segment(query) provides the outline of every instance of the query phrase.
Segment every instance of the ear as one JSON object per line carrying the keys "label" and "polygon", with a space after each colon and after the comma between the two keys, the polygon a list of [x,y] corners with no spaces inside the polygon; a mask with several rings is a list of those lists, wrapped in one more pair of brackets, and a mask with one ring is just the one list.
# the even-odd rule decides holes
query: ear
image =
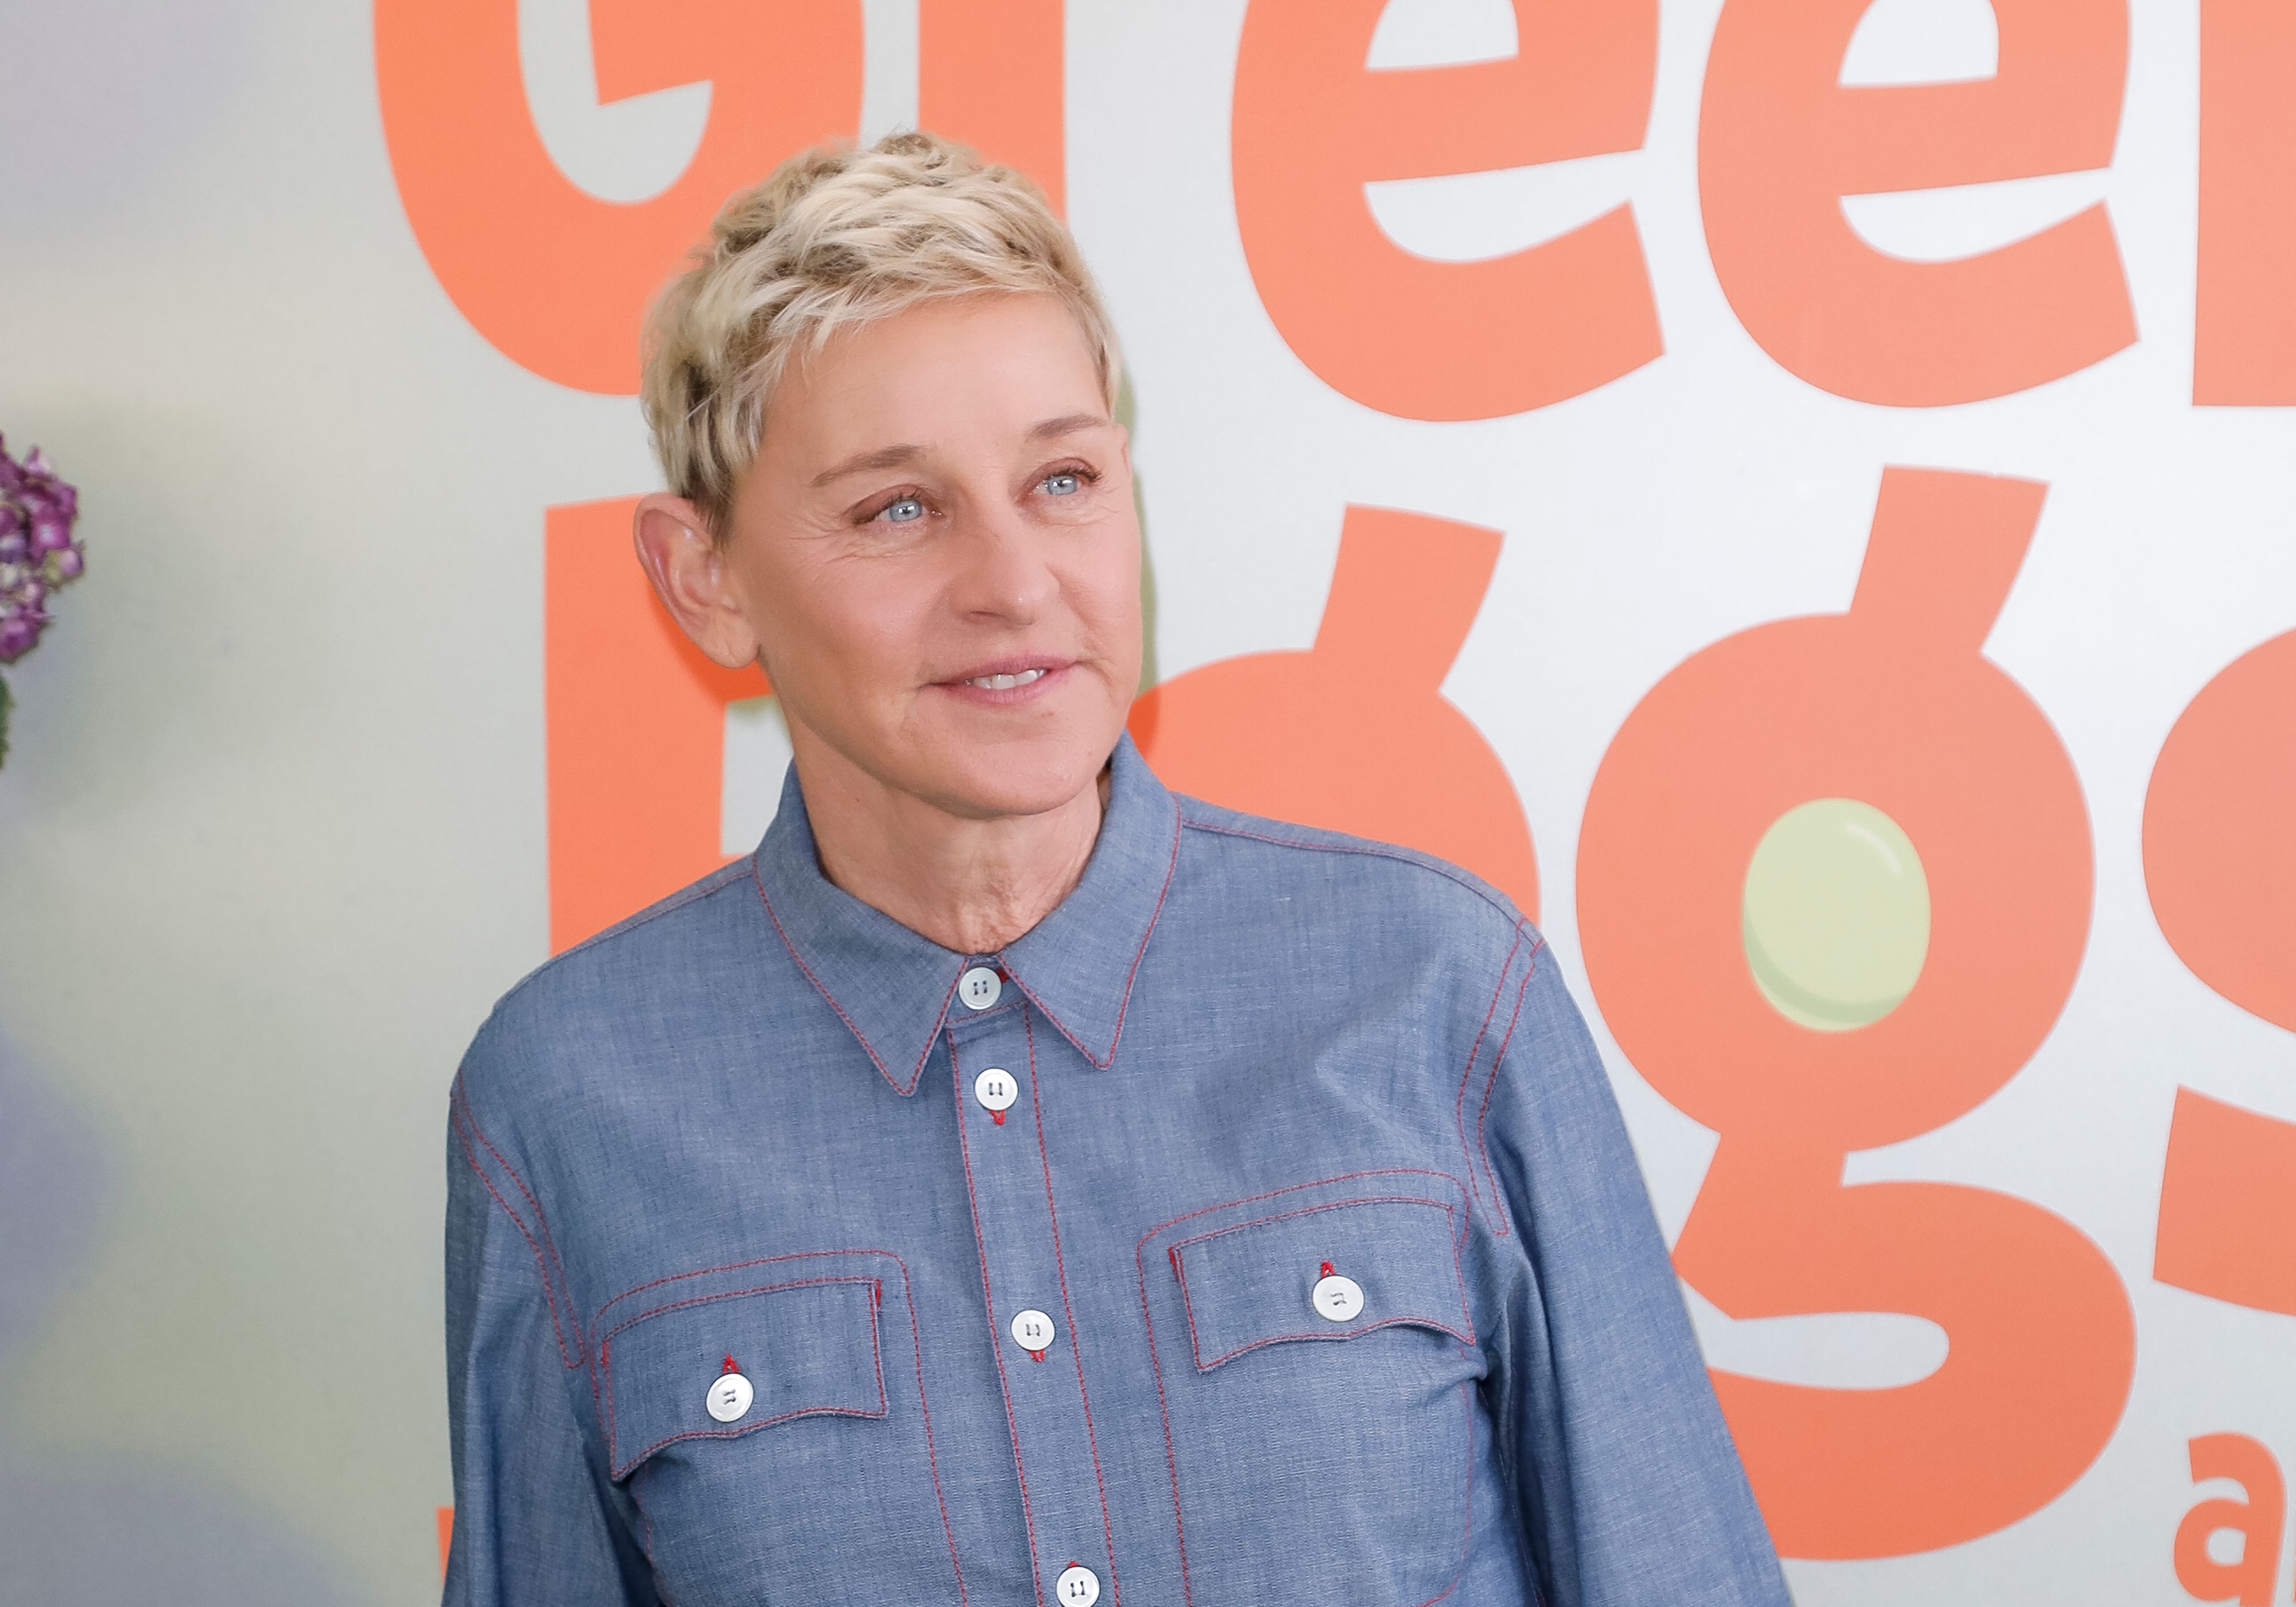
{"label": "ear", "polygon": [[723,555],[711,540],[696,506],[687,499],[655,492],[639,499],[634,520],[634,544],[637,555],[662,603],[685,633],[710,660],[731,669],[755,662],[760,644]]}

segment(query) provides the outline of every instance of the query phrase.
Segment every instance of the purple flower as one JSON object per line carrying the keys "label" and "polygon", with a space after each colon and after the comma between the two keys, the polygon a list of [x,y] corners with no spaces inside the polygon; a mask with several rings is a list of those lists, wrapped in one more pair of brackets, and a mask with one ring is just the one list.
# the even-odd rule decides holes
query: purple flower
{"label": "purple flower", "polygon": [[12,663],[35,644],[47,620],[45,614],[29,611],[12,611],[0,615],[0,663]]}
{"label": "purple flower", "polygon": [[0,664],[12,663],[31,650],[52,619],[46,606],[53,593],[85,572],[85,549],[71,535],[78,513],[78,491],[57,476],[45,455],[36,447],[20,463],[9,455],[0,439]]}

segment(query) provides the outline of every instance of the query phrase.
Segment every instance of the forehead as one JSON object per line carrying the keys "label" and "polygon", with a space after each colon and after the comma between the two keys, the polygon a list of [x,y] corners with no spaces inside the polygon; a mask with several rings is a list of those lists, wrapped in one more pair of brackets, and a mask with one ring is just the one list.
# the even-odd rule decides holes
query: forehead
{"label": "forehead", "polygon": [[1023,434],[1047,417],[1107,412],[1100,369],[1078,319],[1061,299],[1046,294],[988,293],[933,300],[837,331],[820,349],[791,365],[768,406],[764,452],[831,453],[897,438],[925,444]]}

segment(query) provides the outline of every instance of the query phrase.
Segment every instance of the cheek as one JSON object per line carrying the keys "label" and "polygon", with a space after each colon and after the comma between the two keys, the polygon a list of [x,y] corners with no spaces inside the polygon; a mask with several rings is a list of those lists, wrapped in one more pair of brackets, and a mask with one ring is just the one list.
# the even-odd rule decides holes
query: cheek
{"label": "cheek", "polygon": [[1142,557],[1139,536],[1128,519],[1105,532],[1106,539],[1094,545],[1066,577],[1068,593],[1077,611],[1104,645],[1112,649],[1127,642],[1136,643],[1142,631],[1141,602]]}
{"label": "cheek", "polygon": [[876,703],[909,689],[920,657],[927,612],[905,586],[884,584],[889,578],[860,569],[840,572],[832,568],[824,572],[789,578],[773,609],[778,627],[773,636],[788,678],[818,704],[851,706]]}

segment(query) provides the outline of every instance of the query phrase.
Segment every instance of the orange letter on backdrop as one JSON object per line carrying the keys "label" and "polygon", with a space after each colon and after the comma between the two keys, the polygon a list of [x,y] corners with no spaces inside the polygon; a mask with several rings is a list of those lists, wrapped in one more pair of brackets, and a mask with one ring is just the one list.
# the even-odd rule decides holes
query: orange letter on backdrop
{"label": "orange letter on backdrop", "polygon": [[1639,148],[1648,119],[1655,70],[1658,9],[1653,0],[1513,0],[1521,53],[1507,61],[1394,71],[1365,70],[1369,44],[1387,0],[1252,0],[1245,18],[1235,71],[1232,137],[1234,202],[1242,243],[1263,305],[1292,350],[1325,384],[1384,414],[1426,420],[1480,419],[1532,410],[1603,385],[1659,357],[1664,348],[1632,207],[1624,205],[1557,239],[1494,260],[1447,264],[1413,256],[1383,235],[1365,198],[1365,183],[1505,168]]}
{"label": "orange letter on backdrop", "polygon": [[1055,209],[1064,208],[1064,0],[920,0],[919,120],[922,127],[971,144],[989,160],[1019,168],[1040,184]]}
{"label": "orange letter on backdrop", "polygon": [[[2178,955],[2200,979],[2237,1006],[2296,1032],[2296,631],[2268,641],[2236,660],[2202,689],[2173,727],[2156,762],[2143,819],[2147,888],[2161,930]],[[2161,1190],[2154,1275],[2161,1282],[2244,1306],[2296,1316],[2296,1126],[2179,1090]]]}
{"label": "orange letter on backdrop", "polygon": [[2283,0],[2204,0],[2202,5],[2201,119],[2198,257],[2194,400],[2200,405],[2296,406],[2296,10]]}
{"label": "orange letter on backdrop", "polygon": [[555,167],[529,115],[520,60],[517,0],[376,0],[374,29],[377,75],[387,146],[406,214],[435,275],[469,322],[511,360],[553,381],[589,391],[633,395],[637,389],[639,324],[644,306],[734,190],[759,179],[791,151],[857,127],[861,80],[861,13],[851,0],[590,0],[598,97],[608,102],[703,79],[712,83],[709,122],[693,161],[667,192],[639,204],[603,201],[578,189]]}
{"label": "orange letter on backdrop", "polygon": [[[2192,1478],[2195,1483],[2218,1479],[2234,1480],[2243,1486],[2245,1501],[2218,1498],[2201,1501],[2185,1514],[2174,1537],[2173,1561],[2177,1581],[2194,1599],[2210,1603],[2237,1602],[2243,1607],[2260,1607],[2270,1601],[2276,1573],[2283,1526],[2284,1482],[2278,1464],[2267,1448],[2247,1436],[2225,1433],[2197,1437],[2188,1443]],[[2229,1530],[2242,1536],[2242,1553],[2238,1562],[2220,1563],[2209,1554],[2208,1539],[2218,1530]]]}
{"label": "orange letter on backdrop", "polygon": [[2102,203],[2018,243],[1956,261],[1914,262],[1876,251],[1854,232],[1840,203],[1843,195],[1944,187],[2103,168],[2112,161],[2128,55],[2125,0],[1997,0],[1999,72],[1991,80],[1902,86],[1841,86],[1839,70],[1868,0],[1727,0],[1710,47],[1700,124],[1700,186],[1709,246],[1718,279],[1742,324],[1775,360],[1808,382],[1851,399],[1905,407],[1964,403],[2023,389],[2079,370],[2132,343],[2137,337],[2117,242]]}
{"label": "orange letter on backdrop", "polygon": [[1487,741],[1439,690],[1483,601],[1502,545],[1499,532],[1420,514],[1351,505],[1345,515],[1339,558],[1320,629],[1311,651],[1255,653],[1208,665],[1152,689],[1135,705],[1130,727],[1144,755],[1167,784],[1232,808],[1410,846],[1450,860],[1484,877],[1535,917],[1538,889],[1531,839],[1509,776]]}
{"label": "orange letter on backdrop", "polygon": [[[1845,1152],[1908,1139],[1962,1116],[2010,1080],[2051,1029],[2076,976],[2089,920],[2092,870],[2087,819],[2074,768],[2046,717],[1980,650],[2021,561],[2046,490],[2031,481],[1895,468],[1886,471],[1863,570],[1849,613],[1782,620],[1729,636],[1677,666],[1631,713],[1597,770],[1583,824],[1578,868],[1580,934],[1593,988],[1622,1049],[1660,1093],[1721,1137],[1675,1256],[1681,1275],[1733,1317],[1898,1311],[1936,1321],[1950,1340],[1944,1365],[1915,1384],[1876,1390],[1804,1387],[1717,1373],[1716,1387],[1779,1550],[1800,1558],[1874,1558],[1944,1546],[1997,1530],[2047,1504],[2080,1475],[2110,1438],[2130,1386],[2133,1316],[2112,1265],[2081,1232],[2030,1202],[1972,1186],[1920,1183],[1842,1184]],[[1817,799],[1858,799],[1897,821],[1925,866],[1932,914],[1927,955],[1911,994],[1891,1013],[1854,1031],[1814,1031],[1773,1009],[1756,985],[1742,939],[1742,898],[1755,846],[1784,812]]]}
{"label": "orange letter on backdrop", "polygon": [[770,691],[759,670],[726,671],[701,655],[661,608],[631,549],[632,497],[553,508],[546,513],[545,684],[551,948],[561,950],[713,870],[726,860],[719,847],[726,705]]}

